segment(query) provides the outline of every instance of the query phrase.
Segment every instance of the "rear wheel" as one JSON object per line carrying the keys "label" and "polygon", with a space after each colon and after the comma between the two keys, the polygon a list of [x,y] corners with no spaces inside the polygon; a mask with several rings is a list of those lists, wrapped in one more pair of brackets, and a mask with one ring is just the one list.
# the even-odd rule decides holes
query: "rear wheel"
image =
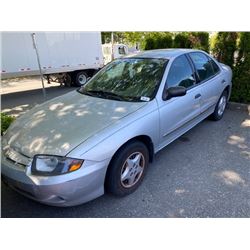
{"label": "rear wheel", "polygon": [[108,169],[106,178],[105,183],[106,190],[113,194],[117,196],[124,196],[132,193],[138,188],[142,181],[145,175],[149,162],[149,153],[147,147],[142,142],[136,141],[126,145],[122,148],[121,148],[112,161]]}
{"label": "rear wheel", "polygon": [[216,121],[220,120],[223,116],[227,103],[227,99],[228,95],[227,91],[225,90],[222,94],[218,101],[214,112],[211,116],[212,119]]}
{"label": "rear wheel", "polygon": [[81,71],[77,73],[76,72],[75,79],[75,85],[79,87],[85,85],[87,83],[88,77],[87,73],[85,71]]}

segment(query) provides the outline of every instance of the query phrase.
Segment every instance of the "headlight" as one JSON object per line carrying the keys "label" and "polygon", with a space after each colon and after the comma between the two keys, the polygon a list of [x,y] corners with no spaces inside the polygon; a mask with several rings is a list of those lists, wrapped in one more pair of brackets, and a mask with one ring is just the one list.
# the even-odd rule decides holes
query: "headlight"
{"label": "headlight", "polygon": [[31,166],[31,173],[37,175],[47,175],[45,176],[52,175],[58,175],[67,173],[72,172],[77,170],[82,166],[83,160],[59,156],[47,155],[35,155]]}

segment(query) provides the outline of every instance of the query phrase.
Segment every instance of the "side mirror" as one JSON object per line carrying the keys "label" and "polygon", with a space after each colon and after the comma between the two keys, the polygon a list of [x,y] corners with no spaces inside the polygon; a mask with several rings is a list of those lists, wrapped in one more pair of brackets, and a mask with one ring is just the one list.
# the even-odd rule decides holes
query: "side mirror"
{"label": "side mirror", "polygon": [[175,87],[171,87],[167,89],[164,90],[163,95],[163,100],[168,100],[172,98],[173,97],[177,97],[186,95],[187,89],[185,87],[181,86],[177,86]]}

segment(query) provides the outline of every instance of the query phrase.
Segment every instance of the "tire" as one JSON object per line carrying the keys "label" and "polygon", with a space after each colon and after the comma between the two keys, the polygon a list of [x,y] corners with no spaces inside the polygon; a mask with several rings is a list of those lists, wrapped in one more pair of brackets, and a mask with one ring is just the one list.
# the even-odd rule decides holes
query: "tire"
{"label": "tire", "polygon": [[214,112],[210,117],[212,120],[217,121],[221,119],[223,117],[225,109],[227,104],[227,100],[228,94],[226,90],[224,90],[224,91],[220,97],[216,105]]}
{"label": "tire", "polygon": [[75,86],[80,87],[86,84],[88,79],[88,76],[86,72],[85,71],[81,71],[75,74],[75,82],[74,80]]}
{"label": "tire", "polygon": [[135,141],[126,145],[119,150],[116,154],[114,158],[111,162],[106,175],[105,186],[106,191],[116,196],[122,197],[130,194],[134,192],[139,186],[143,180],[147,170],[149,162],[149,153],[147,148],[145,144],[139,141]]}

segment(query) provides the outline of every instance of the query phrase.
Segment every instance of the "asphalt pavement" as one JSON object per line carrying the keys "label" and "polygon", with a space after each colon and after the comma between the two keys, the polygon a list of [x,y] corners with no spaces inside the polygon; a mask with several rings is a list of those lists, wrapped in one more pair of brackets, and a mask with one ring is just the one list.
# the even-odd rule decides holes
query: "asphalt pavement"
{"label": "asphalt pavement", "polygon": [[47,84],[45,80],[44,82],[45,86],[45,90],[46,96],[44,97],[42,89],[42,85],[40,77],[35,76],[33,77],[21,78],[17,78],[13,79],[3,80],[1,86],[1,111],[9,115],[16,116],[21,115],[36,105],[56,97],[77,89],[76,87],[70,87],[60,86],[60,84],[56,83]]}
{"label": "asphalt pavement", "polygon": [[[107,194],[88,203],[73,207],[61,208],[47,206],[31,200],[17,193],[2,183],[1,188],[1,217],[8,217],[123,217],[231,217],[250,217],[250,110],[233,105],[229,106],[222,120],[215,122],[207,119],[198,125],[157,154],[154,161],[150,166],[144,181],[137,191],[130,195],[123,198],[117,198]],[[18,115],[22,114],[36,103],[43,102],[41,90],[37,89],[13,94],[3,94],[2,99],[2,108]],[[49,98],[74,89],[51,86],[48,90]],[[17,106],[26,105],[23,110]]]}

